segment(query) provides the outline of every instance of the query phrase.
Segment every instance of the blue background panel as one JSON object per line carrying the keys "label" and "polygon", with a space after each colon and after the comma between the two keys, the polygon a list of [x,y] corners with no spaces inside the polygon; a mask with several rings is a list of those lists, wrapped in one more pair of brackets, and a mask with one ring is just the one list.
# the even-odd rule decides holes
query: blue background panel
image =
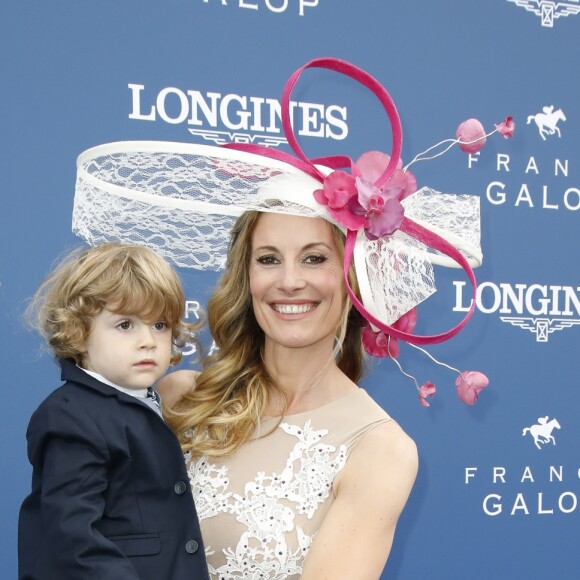
{"label": "blue background panel", "polygon": [[[141,139],[209,143],[199,131],[232,133],[223,114],[213,126],[204,118],[199,125],[135,117],[131,85],[138,85],[142,117],[167,89],[166,116],[176,119],[182,111],[177,95],[189,91],[278,100],[287,77],[306,61],[319,56],[341,57],[370,72],[391,92],[403,121],[403,161],[453,134],[461,121],[476,116],[487,128],[513,114],[518,127],[510,142],[494,135],[474,160],[456,148],[441,158],[412,166],[419,183],[446,192],[478,194],[481,198],[484,264],[476,273],[480,287],[478,308],[469,326],[454,340],[431,348],[430,353],[459,368],[483,370],[491,381],[475,407],[467,407],[455,396],[454,375],[403,345],[400,362],[420,380],[436,382],[439,391],[427,410],[419,406],[414,386],[388,361],[375,362],[363,385],[416,440],[420,453],[420,475],[402,517],[384,578],[400,580],[578,579],[580,558],[577,546],[580,487],[580,426],[576,407],[579,385],[580,295],[578,225],[580,202],[578,35],[580,23],[579,2],[487,0],[408,1],[378,0],[128,0],[74,1],[6,0],[0,7],[0,136],[2,143],[0,182],[0,283],[3,385],[1,456],[3,460],[0,531],[3,578],[16,577],[16,530],[18,507],[30,488],[30,468],[26,459],[25,432],[30,413],[59,382],[58,368],[21,321],[26,302],[60,254],[82,242],[70,232],[77,155],[87,148],[109,141]],[[302,136],[299,142],[309,156],[342,153],[355,157],[370,149],[390,150],[389,121],[371,94],[347,78],[325,71],[307,71],[292,94],[295,100],[346,108],[348,133],[341,139]],[[418,332],[436,333],[457,323],[468,295],[460,270],[437,270],[438,292],[419,313]],[[189,299],[205,304],[217,276],[181,270]],[[544,416],[561,424],[553,433],[556,443],[536,446],[527,429]],[[556,124],[561,133],[543,136],[532,118],[546,107],[565,113]],[[552,18],[541,20],[549,5],[555,6]],[[521,304],[509,299],[521,290]]]}

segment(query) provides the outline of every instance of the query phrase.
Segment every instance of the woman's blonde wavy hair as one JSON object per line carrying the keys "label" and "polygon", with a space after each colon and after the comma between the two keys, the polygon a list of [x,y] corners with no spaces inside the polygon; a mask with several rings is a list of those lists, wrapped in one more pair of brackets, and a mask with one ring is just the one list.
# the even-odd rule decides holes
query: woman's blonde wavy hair
{"label": "woman's blonde wavy hair", "polygon": [[[252,436],[269,400],[270,393],[277,390],[263,363],[262,354],[264,335],[254,316],[250,288],[249,273],[253,233],[260,216],[260,212],[246,212],[237,221],[232,230],[226,268],[208,304],[208,324],[218,350],[204,361],[202,371],[197,377],[195,389],[185,395],[165,416],[169,424],[178,435],[184,451],[191,452],[192,456],[223,456],[229,454]],[[361,338],[363,319],[353,307],[345,291],[344,310],[337,333],[335,357],[338,366],[353,382],[357,382],[363,374],[365,358]],[[344,234],[332,225],[334,242],[341,259],[344,248]],[[352,271],[349,280],[356,292],[356,279]]]}
{"label": "woman's blonde wavy hair", "polygon": [[117,243],[107,243],[91,248],[78,248],[69,253],[44,280],[29,304],[25,313],[26,323],[41,334],[57,359],[73,358],[78,364],[82,364],[84,346],[89,336],[93,317],[100,313],[105,306],[117,312],[136,315],[145,320],[157,321],[162,319],[171,327],[173,346],[172,365],[180,361],[183,344],[193,342],[192,333],[199,325],[194,326],[183,322],[185,295],[178,275],[169,264],[151,249],[137,245]]}

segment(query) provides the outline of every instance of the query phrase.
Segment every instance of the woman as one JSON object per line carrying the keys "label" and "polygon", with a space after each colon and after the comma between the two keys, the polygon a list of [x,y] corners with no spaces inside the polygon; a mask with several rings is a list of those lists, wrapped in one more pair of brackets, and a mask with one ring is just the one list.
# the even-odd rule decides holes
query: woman
{"label": "woman", "polygon": [[342,275],[344,237],[337,228],[323,219],[267,213],[248,212],[239,219],[233,230],[227,268],[208,306],[209,327],[219,349],[195,381],[188,371],[173,372],[159,388],[166,405],[174,407],[167,420],[181,437],[208,555],[211,578],[244,578],[361,579],[378,578],[388,556],[398,519],[411,490],[417,471],[417,450],[412,440],[356,383],[362,372],[361,320],[347,296]]}
{"label": "woman", "polygon": [[[400,339],[420,346],[452,338],[467,322],[476,303],[456,327],[435,336],[412,335],[416,306],[435,292],[432,264],[461,266],[476,289],[472,266],[480,264],[478,199],[473,196],[452,196],[421,187],[401,163],[401,125],[394,104],[385,89],[367,73],[343,61],[325,58],[309,62],[290,77],[281,100],[283,129],[296,157],[252,145],[221,148],[187,144],[142,142],[112,144],[96,147],[79,156],[73,229],[88,240],[119,238],[154,245],[177,265],[209,270],[227,267],[208,305],[208,322],[218,350],[205,362],[201,374],[176,371],[160,386],[168,421],[182,442],[213,579],[378,579],[389,554],[397,522],[417,474],[417,452],[413,441],[357,384],[363,369],[363,351],[396,359]],[[391,156],[376,151],[363,155],[356,164],[341,155],[311,162],[302,152],[292,131],[290,93],[302,70],[312,67],[327,68],[354,78],[377,95],[388,114],[393,133]],[[483,384],[470,382],[479,372],[459,376],[473,403]],[[415,382],[421,403],[426,406],[436,387]],[[350,174],[337,169],[350,164]]]}

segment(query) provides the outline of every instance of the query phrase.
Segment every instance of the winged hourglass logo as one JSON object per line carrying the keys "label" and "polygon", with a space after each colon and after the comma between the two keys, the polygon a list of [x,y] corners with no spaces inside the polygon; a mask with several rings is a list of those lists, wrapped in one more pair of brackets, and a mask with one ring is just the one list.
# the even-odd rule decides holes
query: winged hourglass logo
{"label": "winged hourglass logo", "polygon": [[571,15],[575,15],[580,13],[580,4],[579,0],[571,0],[567,2],[557,2],[550,0],[507,0],[526,10],[535,14],[540,17],[542,27],[553,27],[556,19]]}
{"label": "winged hourglass logo", "polygon": [[529,331],[535,334],[537,342],[548,342],[549,335],[558,330],[571,327],[580,324],[580,320],[539,318],[529,317],[511,317],[504,316],[500,317],[502,321]]}

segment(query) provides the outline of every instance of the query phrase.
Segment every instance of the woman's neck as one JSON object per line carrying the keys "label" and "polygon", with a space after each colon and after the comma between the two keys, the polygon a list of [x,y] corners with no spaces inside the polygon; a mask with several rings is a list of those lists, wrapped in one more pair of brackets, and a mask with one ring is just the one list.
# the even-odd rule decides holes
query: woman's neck
{"label": "woman's neck", "polygon": [[327,347],[310,346],[303,349],[290,349],[275,345],[269,348],[266,344],[264,351],[264,362],[267,370],[280,392],[273,392],[265,414],[269,416],[278,416],[283,413],[292,414],[307,411],[318,407],[340,397],[356,387],[337,366],[333,356],[332,350]]}

